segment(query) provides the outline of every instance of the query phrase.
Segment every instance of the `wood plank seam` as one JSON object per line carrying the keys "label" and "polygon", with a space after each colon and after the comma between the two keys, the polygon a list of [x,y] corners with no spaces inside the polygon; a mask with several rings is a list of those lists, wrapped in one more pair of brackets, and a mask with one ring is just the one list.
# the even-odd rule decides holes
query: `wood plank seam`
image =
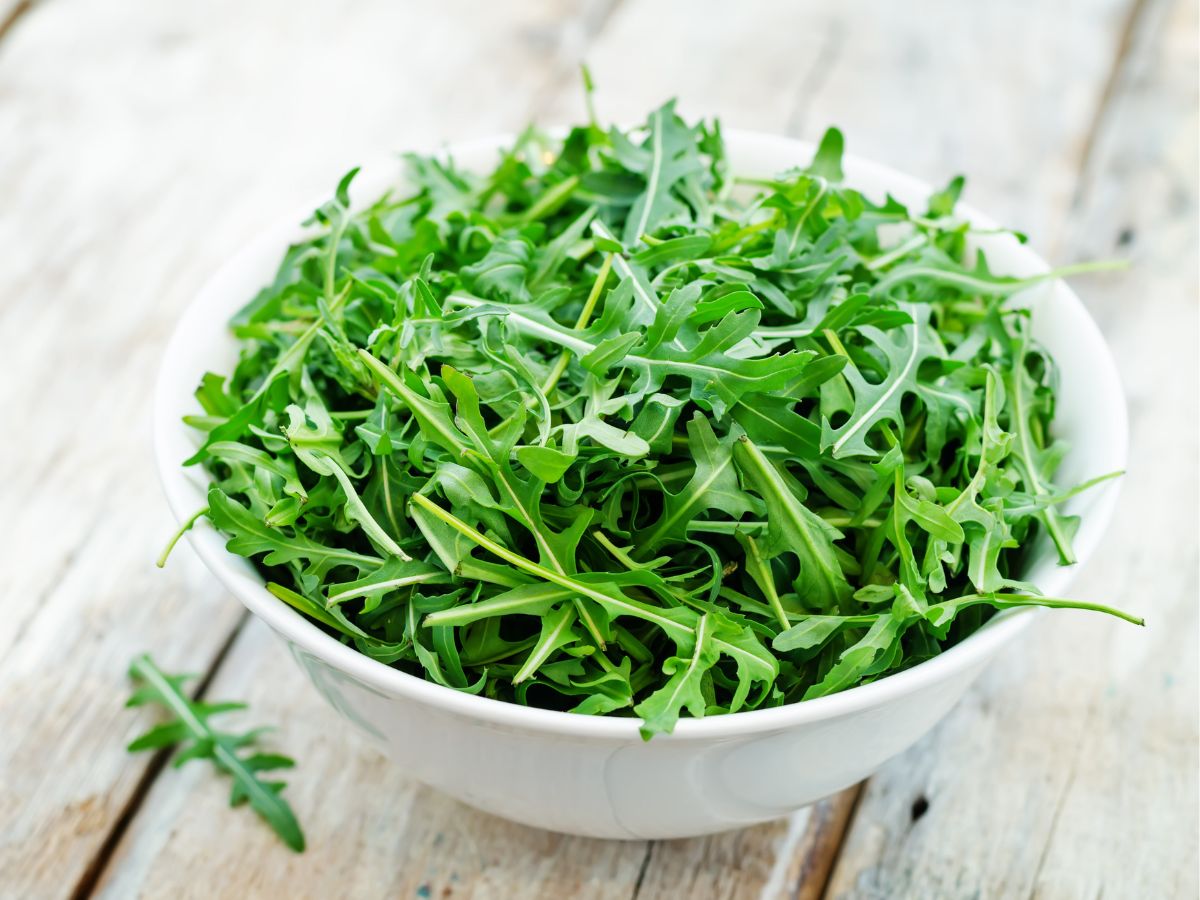
{"label": "wood plank seam", "polygon": [[1076,186],[1069,208],[1069,214],[1073,213],[1080,207],[1086,190],[1087,178],[1098,138],[1113,107],[1113,100],[1131,59],[1131,52],[1140,29],[1145,25],[1153,0],[1132,0],[1127,14],[1119,34],[1117,47],[1110,69],[1095,107],[1092,121],[1086,133],[1076,168]]}
{"label": "wood plank seam", "polygon": [[[1098,96],[1092,120],[1086,131],[1076,171],[1076,182],[1069,208],[1072,213],[1081,202],[1085,192],[1089,165],[1099,135],[1112,109],[1114,99],[1130,62],[1135,39],[1148,17],[1151,0],[1132,0],[1119,34],[1117,46],[1110,69]],[[803,128],[806,111],[825,80],[824,75],[836,59],[841,39],[835,28],[830,34],[814,62],[813,78],[806,77],[798,93],[796,109],[789,118],[788,133],[797,133]],[[855,787],[854,801],[836,837],[828,846],[828,859],[820,875],[820,889],[806,894],[825,900],[847,838],[852,828],[868,778]],[[1066,785],[1056,805],[1055,816],[1057,821],[1058,809],[1068,796],[1070,783],[1074,776],[1076,758]],[[803,871],[792,893],[793,900],[797,900],[805,889]],[[1048,841],[1038,866],[1039,872],[1050,845]],[[914,808],[914,820],[918,817]]]}
{"label": "wood plank seam", "polygon": [[0,42],[4,39],[12,29],[20,18],[32,8],[34,0],[19,0],[4,18],[0,22]]}
{"label": "wood plank seam", "polygon": [[653,855],[657,841],[651,840],[647,842],[644,855],[630,895],[630,900],[636,900],[641,892]]}
{"label": "wood plank seam", "polygon": [[814,826],[814,844],[799,873],[790,900],[825,900],[838,857],[862,798],[866,780],[846,790],[849,795],[848,801],[840,799],[831,805]]}
{"label": "wood plank seam", "polygon": [[812,62],[796,90],[794,104],[786,119],[785,133],[789,135],[800,135],[804,133],[808,115],[812,107],[812,98],[819,94],[829,79],[832,70],[841,55],[845,40],[845,30],[842,20],[835,19]]}
{"label": "wood plank seam", "polygon": [[[158,778],[164,771],[175,748],[167,748],[154,754],[144,768],[124,806],[70,893],[73,900],[80,900],[94,894],[117,848]],[[228,632],[193,693],[193,699],[203,699],[237,640],[251,619],[249,611],[243,611],[233,628]],[[612,0],[603,7],[598,15],[582,17],[583,32],[581,54],[599,38],[624,1]],[[36,0],[20,0],[8,17],[0,24],[0,39],[4,36],[20,16],[31,9]],[[653,846],[652,842],[647,848],[634,889],[634,898],[648,870]],[[545,90],[550,92],[561,82],[566,65],[555,67],[546,81]],[[86,539],[69,551],[65,566],[69,565],[85,543]],[[531,113],[545,105],[543,91],[531,105]]]}
{"label": "wood plank seam", "polygon": [[[1054,801],[1054,808],[1047,833],[1047,838],[1038,858],[1031,882],[1031,898],[1036,895],[1038,885],[1053,843],[1053,836],[1058,827],[1062,812],[1071,794],[1086,747],[1086,742],[1079,742],[1071,759],[1067,775],[1057,796]],[[1091,723],[1096,717],[1097,711],[1095,705],[1090,704],[1088,710],[1084,725],[1079,733],[1086,734],[1091,733]]]}
{"label": "wood plank seam", "polygon": [[[154,753],[109,832],[84,870],[69,896],[74,900],[82,900],[92,895],[121,839],[147,797],[153,784],[166,768],[166,764],[175,751],[175,747],[168,747]],[[205,698],[209,689],[238,636],[251,618],[250,612],[244,610],[236,625],[232,628],[192,693],[192,699],[197,701]]]}

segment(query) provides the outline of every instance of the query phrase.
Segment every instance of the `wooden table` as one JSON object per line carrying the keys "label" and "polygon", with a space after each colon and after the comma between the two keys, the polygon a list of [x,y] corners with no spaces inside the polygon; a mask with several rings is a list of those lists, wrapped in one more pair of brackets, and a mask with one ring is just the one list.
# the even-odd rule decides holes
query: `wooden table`
{"label": "wooden table", "polygon": [[[0,0],[0,490],[5,519],[0,549],[0,897],[219,897],[1077,897],[1188,898],[1197,896],[1197,6],[1195,0],[814,3],[579,0],[479,3],[96,0]],[[152,562],[172,527],[153,472],[148,435],[151,383],[169,329],[206,275],[242,242],[365,155],[581,116],[576,60],[591,60],[604,117],[629,122],[672,93],[689,115],[720,115],[727,125],[814,137],[830,122],[846,130],[852,151],[939,182],[968,171],[970,201],[1023,231],[1055,263],[1128,256],[1129,271],[1076,282],[1112,344],[1127,388],[1132,424],[1131,463],[1115,524],[1075,590],[1145,615],[1145,631],[1088,614],[1054,613],[1002,657],[941,727],[866,783],[783,822],[693,841],[606,843],[531,831],[468,809],[415,783],[342,727],[271,638],[182,547],[163,573]],[[204,673],[206,695],[250,699],[257,719],[279,723],[278,743],[301,760],[287,793],[307,829],[311,849],[293,856],[249,812],[226,809],[227,785],[198,763],[179,770],[122,749],[154,714],[122,709],[129,658],[147,648],[169,668]]]}

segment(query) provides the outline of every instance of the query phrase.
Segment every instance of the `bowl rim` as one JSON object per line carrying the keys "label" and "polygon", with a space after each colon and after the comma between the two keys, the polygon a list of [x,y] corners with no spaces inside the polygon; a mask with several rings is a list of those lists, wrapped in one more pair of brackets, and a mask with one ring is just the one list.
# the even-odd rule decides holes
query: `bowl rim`
{"label": "bowl rim", "polygon": [[[261,577],[242,571],[247,562],[224,548],[224,538],[203,518],[185,536],[211,573],[253,613],[291,644],[385,696],[404,698],[443,712],[502,727],[579,738],[642,743],[638,718],[630,716],[592,716],[527,706],[471,694],[431,682],[368,657],[329,634],[266,590]],[[710,740],[779,731],[872,709],[983,664],[1046,610],[1037,606],[1001,611],[976,632],[931,659],[878,680],[823,697],[772,707],[699,718],[681,717],[671,734],[655,735],[655,742]],[[165,347],[156,378],[152,426],[155,461],[168,504],[180,524],[196,512],[183,466],[172,452],[171,431],[182,427],[175,414],[177,394],[171,390],[179,349],[188,342],[192,324],[213,317],[205,308],[223,274],[272,245],[277,249],[322,198],[251,237],[206,280],[179,319]],[[1107,371],[1116,390],[1113,427],[1122,470],[1128,455],[1128,425],[1124,393],[1110,348],[1092,317],[1070,286],[1057,282],[1064,301],[1078,306],[1079,322],[1102,353],[1096,364]],[[1055,569],[1062,588],[1076,575],[1094,551],[1113,513],[1122,479],[1117,478],[1096,487],[1089,515],[1089,535],[1075,543],[1077,563]],[[928,183],[871,160],[847,154],[843,164],[848,172],[870,173],[878,180],[908,192],[928,196],[933,190]],[[815,147],[811,142],[768,133],[731,129],[723,132],[727,142],[786,151],[799,161],[810,157]],[[469,154],[510,144],[514,135],[504,134],[451,143],[440,149],[450,154]],[[985,228],[996,227],[991,219],[966,203],[955,207],[961,217]],[[1040,256],[1024,247],[1038,267],[1050,268]],[[565,128],[544,128],[551,137],[562,135]],[[382,160],[375,159],[363,171],[381,168]]]}

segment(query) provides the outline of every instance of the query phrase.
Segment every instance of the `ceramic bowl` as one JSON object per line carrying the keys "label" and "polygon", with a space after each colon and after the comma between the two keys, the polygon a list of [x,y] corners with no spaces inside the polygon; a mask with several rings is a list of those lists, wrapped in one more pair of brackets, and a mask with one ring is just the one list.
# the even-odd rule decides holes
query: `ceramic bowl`
{"label": "ceramic bowl", "polygon": [[[932,660],[862,687],[785,707],[680,721],[673,734],[642,741],[634,718],[595,717],[531,708],[460,693],[383,665],[345,646],[268,593],[252,564],[226,551],[223,538],[203,521],[187,537],[216,577],[284,640],[321,695],[351,722],[383,745],[409,775],[479,808],[518,822],[562,832],[609,838],[671,838],[721,831],[779,817],[854,784],[918,740],[946,714],[988,662],[1039,615],[1030,608],[1000,614],[975,634]],[[225,323],[271,278],[287,246],[305,234],[299,224],[316,203],[249,243],[203,287],[169,341],[157,384],[154,435],[158,465],[170,507],[181,521],[205,504],[206,474],[179,464],[194,451],[198,437],[179,421],[197,409],[192,394],[205,370],[229,371],[238,351]],[[1127,443],[1125,403],[1114,363],[1099,330],[1076,295],[1062,282],[1046,282],[1018,299],[1033,310],[1033,333],[1055,356],[1062,374],[1055,432],[1071,444],[1060,471],[1063,485],[1125,468]],[[1066,509],[1083,517],[1075,542],[1079,564],[1060,568],[1049,545],[1035,547],[1025,577],[1051,596],[1063,596],[1075,573],[1096,547],[1115,503],[1119,480],[1113,480],[1071,500]],[[766,177],[811,160],[810,144],[774,136],[730,132],[727,137],[731,165],[738,174]],[[848,157],[845,164],[847,182],[879,200],[888,192],[907,204],[924,203],[930,187],[881,165]],[[978,240],[995,271],[1021,276],[1047,270],[1044,260],[1009,236],[987,235]],[[354,201],[367,202],[404,178],[399,160],[365,167],[355,183]],[[450,147],[450,152],[466,168],[489,166],[508,138],[496,138]],[[963,206],[960,213],[985,229],[993,225],[985,217]]]}

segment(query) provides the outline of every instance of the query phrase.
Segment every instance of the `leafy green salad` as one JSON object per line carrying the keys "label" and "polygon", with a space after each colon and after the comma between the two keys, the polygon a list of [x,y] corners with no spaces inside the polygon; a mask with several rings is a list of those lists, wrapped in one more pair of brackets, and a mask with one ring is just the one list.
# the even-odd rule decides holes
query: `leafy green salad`
{"label": "leafy green salad", "polygon": [[1020,578],[1032,542],[1050,541],[1062,564],[1071,564],[1075,521],[1059,505],[1086,485],[1062,487],[1052,480],[1065,448],[1053,438],[1055,363],[1030,337],[1028,313],[1005,301],[1033,282],[995,274],[969,245],[970,227],[954,214],[961,178],[917,208],[860,193],[843,182],[841,133],[830,129],[809,164],[761,181],[731,173],[718,123],[687,124],[667,103],[630,131],[586,123],[557,138],[530,128],[483,173],[462,170],[449,156],[409,156],[407,185],[359,210],[349,208],[350,173],[313,217],[314,235],[288,249],[273,280],[231,322],[242,352],[232,373],[206,375],[196,395],[204,413],[186,419],[204,438],[189,464],[202,464],[213,476],[205,515],[237,554],[255,560],[273,594],[366,656],[446,687],[499,700],[584,714],[637,716],[644,736],[671,731],[678,719],[781,706],[871,682],[929,659],[982,626],[997,609],[1034,605],[1116,610],[1042,595]]}

